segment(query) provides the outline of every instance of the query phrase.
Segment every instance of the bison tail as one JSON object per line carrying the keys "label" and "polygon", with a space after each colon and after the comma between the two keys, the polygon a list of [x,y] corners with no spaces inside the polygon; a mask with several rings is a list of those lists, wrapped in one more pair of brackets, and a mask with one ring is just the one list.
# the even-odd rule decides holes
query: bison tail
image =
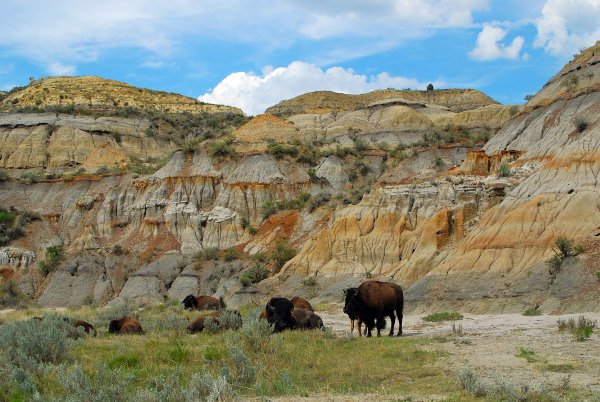
{"label": "bison tail", "polygon": [[219,298],[219,302],[222,309],[226,308],[226,306],[223,296],[220,296]]}

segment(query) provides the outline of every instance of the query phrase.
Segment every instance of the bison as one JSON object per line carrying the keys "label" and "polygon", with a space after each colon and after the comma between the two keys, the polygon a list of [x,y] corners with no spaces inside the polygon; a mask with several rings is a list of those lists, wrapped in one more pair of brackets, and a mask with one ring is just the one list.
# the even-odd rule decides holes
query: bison
{"label": "bison", "polygon": [[215,320],[220,316],[220,312],[219,311],[215,311],[198,317],[194,321],[189,324],[187,328],[188,332],[192,333],[199,332],[203,331],[203,330],[205,326],[205,320],[210,317],[214,320]]}
{"label": "bison", "polygon": [[313,312],[314,312],[314,310],[311,304],[305,299],[301,297],[297,296],[295,296],[290,300],[294,308],[299,308]]}
{"label": "bison", "polygon": [[[294,296],[290,301],[292,304],[294,308],[299,308],[313,312],[314,312],[314,310],[311,304],[305,299],[301,297],[297,296]],[[261,313],[259,316],[259,320],[262,320],[267,319],[267,312],[266,307]]]}
{"label": "bison", "polygon": [[343,310],[351,319],[356,318],[366,324],[367,328],[367,336],[370,337],[372,329],[377,325],[377,336],[380,336],[380,332],[385,326],[385,316],[389,316],[391,321],[391,327],[389,335],[393,336],[396,314],[398,319],[398,336],[402,335],[403,307],[404,301],[401,287],[392,283],[376,281],[365,281],[357,288],[349,288],[344,291],[345,295],[345,305]]}
{"label": "bison", "polygon": [[280,332],[286,329],[317,329],[323,327],[323,323],[321,318],[313,312],[300,308],[295,308],[291,301],[285,298],[276,297],[271,299],[267,304],[265,308],[268,322],[273,326],[273,332]]}
{"label": "bison", "polygon": [[[82,327],[85,332],[89,335],[93,333],[93,336],[97,336],[97,332],[94,326],[93,325],[82,320],[75,320],[67,317],[63,317],[62,320],[70,324],[75,328]],[[40,316],[35,316],[31,318],[34,320],[39,321],[44,320],[45,316],[39,317]]]}
{"label": "bison", "polygon": [[137,319],[130,317],[126,317],[119,320],[112,320],[109,325],[109,333],[118,334],[142,334],[144,333],[140,323]]}
{"label": "bison", "polygon": [[223,299],[221,296],[219,299],[209,296],[202,295],[198,296],[194,296],[190,294],[182,300],[183,307],[187,309],[206,310],[218,310],[226,307]]}
{"label": "bison", "polygon": [[93,325],[82,320],[73,320],[68,318],[64,318],[65,321],[70,323],[73,327],[78,328],[80,327],[89,335],[93,333],[93,336],[97,336],[97,332],[94,326]]}
{"label": "bison", "polygon": [[[198,317],[198,318],[188,325],[187,329],[189,333],[201,332],[205,327],[205,323],[206,319],[211,318],[216,322],[218,328],[226,329],[229,328],[238,328],[242,321],[239,311],[232,310],[223,312],[226,314],[229,313],[229,320],[224,316],[221,320],[222,311],[217,311],[206,314]],[[234,322],[232,327],[231,317],[235,317],[233,319]]]}

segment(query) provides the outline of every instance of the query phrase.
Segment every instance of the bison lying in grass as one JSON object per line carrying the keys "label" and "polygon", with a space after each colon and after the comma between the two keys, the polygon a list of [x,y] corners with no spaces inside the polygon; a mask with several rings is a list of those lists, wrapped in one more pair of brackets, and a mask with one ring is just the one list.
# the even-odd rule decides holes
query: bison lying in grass
{"label": "bison lying in grass", "polygon": [[313,312],[302,308],[295,308],[291,301],[285,298],[272,298],[267,304],[265,309],[268,322],[273,326],[273,332],[280,332],[286,329],[319,329],[323,327],[323,322],[321,318]]}
{"label": "bison lying in grass", "polygon": [[[298,308],[314,312],[314,310],[312,306],[308,300],[298,296],[294,296],[290,301],[292,304],[294,308]],[[260,321],[261,320],[267,319],[267,312],[266,307],[261,313],[259,317]]]}
{"label": "bison lying in grass", "polygon": [[377,325],[377,336],[380,336],[380,330],[385,327],[385,316],[389,316],[391,321],[391,327],[389,335],[393,336],[396,314],[398,319],[398,336],[402,335],[403,307],[403,293],[401,287],[393,283],[374,281],[365,281],[357,288],[349,288],[344,291],[345,295],[345,300],[344,313],[348,314],[351,319],[356,318],[366,324],[367,328],[367,336],[370,337],[372,329]]}
{"label": "bison lying in grass", "polygon": [[119,320],[114,320],[110,322],[109,327],[109,333],[118,334],[144,334],[140,323],[137,319],[130,317],[126,317]]}
{"label": "bison lying in grass", "polygon": [[213,312],[200,316],[188,325],[187,329],[189,333],[194,333],[203,331],[205,329],[208,318],[212,319],[218,329],[237,329],[242,323],[241,314],[237,311],[233,310],[231,311],[219,311]]}
{"label": "bison lying in grass", "polygon": [[187,309],[206,310],[218,310],[225,307],[224,299],[221,297],[217,299],[213,297],[203,295],[197,296],[191,295],[186,296],[182,302],[183,306]]}

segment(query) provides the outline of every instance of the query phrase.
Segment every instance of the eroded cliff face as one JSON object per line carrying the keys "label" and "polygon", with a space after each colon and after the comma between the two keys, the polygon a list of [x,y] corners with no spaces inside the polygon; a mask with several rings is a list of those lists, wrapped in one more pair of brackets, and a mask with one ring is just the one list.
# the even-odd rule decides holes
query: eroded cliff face
{"label": "eroded cliff face", "polygon": [[[594,276],[595,237],[599,227],[596,155],[598,132],[597,62],[588,52],[556,77],[523,109],[498,104],[478,91],[380,91],[355,97],[325,92],[308,94],[277,105],[219,141],[176,151],[178,146],[135,134],[145,130],[143,119],[83,120],[64,115],[12,115],[4,118],[21,119],[21,123],[1,124],[5,138],[16,138],[0,148],[4,167],[82,165],[129,157],[133,149],[175,151],[163,168],[148,176],[122,172],[29,184],[13,180],[0,182],[0,204],[39,212],[44,219],[27,229],[28,235],[0,252],[23,291],[43,305],[74,305],[90,299],[98,303],[132,300],[141,303],[157,303],[167,299],[179,299],[191,292],[225,295],[236,305],[272,295],[296,293],[338,301],[342,286],[351,286],[369,277],[393,280],[404,285],[409,308],[417,310],[457,306],[470,311],[519,311],[532,304],[543,305],[545,311],[596,308],[588,296],[599,292]],[[250,256],[270,252],[279,239],[285,239],[299,251],[280,271],[256,286],[241,286],[238,275],[254,263]],[[555,239],[563,235],[585,244],[585,255],[565,262],[565,269],[551,276],[545,263]],[[42,258],[47,245],[63,243],[72,259],[47,276],[26,270]],[[199,250],[236,248],[246,258],[233,262],[198,260],[190,257]],[[120,129],[120,141],[96,128],[104,123]],[[574,72],[583,76],[575,84],[556,84]],[[308,276],[316,276],[317,285],[308,289],[301,281]],[[313,196],[307,206],[297,201],[304,192]],[[27,124],[28,119],[51,119],[43,123]]]}
{"label": "eroded cliff face", "polygon": [[[595,236],[600,228],[598,147],[600,140],[599,110],[600,43],[575,58],[535,96],[520,114],[505,125],[480,151],[469,152],[463,165],[451,170],[445,184],[389,186],[374,190],[356,207],[337,211],[327,227],[305,245],[301,253],[284,268],[288,275],[316,275],[358,274],[391,277],[406,284],[410,308],[424,309],[428,306],[459,306],[476,311],[513,311],[529,305],[541,305],[544,311],[590,309],[599,308]],[[554,242],[561,235],[584,245],[585,255],[565,262],[560,272],[550,272],[545,260],[554,255]],[[506,179],[495,178],[502,164],[512,171]]]}

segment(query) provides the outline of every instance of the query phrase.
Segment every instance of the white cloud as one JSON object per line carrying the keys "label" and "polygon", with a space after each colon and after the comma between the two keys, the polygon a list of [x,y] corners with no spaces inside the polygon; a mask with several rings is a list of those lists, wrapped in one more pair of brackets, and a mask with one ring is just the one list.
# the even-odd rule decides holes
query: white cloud
{"label": "white cloud", "polygon": [[[352,70],[339,67],[332,67],[325,70],[311,64],[296,61],[285,67],[273,68],[269,66],[264,69],[260,76],[252,72],[239,72],[233,73],[224,78],[212,91],[201,96],[197,99],[206,102],[237,106],[250,115],[262,113],[266,108],[275,104],[284,99],[288,99],[308,92],[320,90],[328,90],[345,93],[361,93],[390,87],[399,88],[415,88],[424,89],[427,84],[410,78],[390,76],[386,73],[370,76],[355,74]],[[444,86],[444,82],[432,82],[436,87]]]}
{"label": "white cloud", "polygon": [[50,74],[55,75],[61,76],[72,75],[75,73],[76,69],[77,68],[73,65],[67,65],[57,62],[50,62],[46,67],[47,70]]}
{"label": "white cloud", "polygon": [[[111,49],[131,47],[144,50],[161,58],[167,57],[187,45],[188,41],[219,40],[258,44],[266,51],[287,46],[299,39],[318,40],[336,38],[368,38],[371,45],[384,41],[396,43],[444,28],[467,27],[472,25],[472,12],[488,8],[488,0],[373,0],[369,1],[349,0],[322,0],[317,3],[303,0],[289,0],[285,1],[257,0],[250,2],[242,0],[169,0],[104,0],[100,2],[92,0],[5,0],[2,4],[3,13],[6,17],[0,25],[0,47],[49,67],[53,63],[72,65],[95,60],[104,52]],[[348,51],[353,48],[352,40],[344,44],[328,45],[339,49],[343,47]],[[372,46],[372,52],[378,52],[378,46]]]}
{"label": "white cloud", "polygon": [[515,37],[509,45],[503,45],[501,42],[505,37],[508,32],[504,29],[487,25],[482,30],[477,37],[476,46],[469,54],[470,57],[477,60],[488,61],[502,58],[513,59],[517,59],[518,58],[524,43],[524,38],[520,36]]}
{"label": "white cloud", "polygon": [[548,52],[554,55],[561,56],[573,54],[581,48],[593,45],[600,37],[600,0],[548,0],[542,10],[542,15],[536,20],[537,34],[534,44],[537,47],[542,47]]}

